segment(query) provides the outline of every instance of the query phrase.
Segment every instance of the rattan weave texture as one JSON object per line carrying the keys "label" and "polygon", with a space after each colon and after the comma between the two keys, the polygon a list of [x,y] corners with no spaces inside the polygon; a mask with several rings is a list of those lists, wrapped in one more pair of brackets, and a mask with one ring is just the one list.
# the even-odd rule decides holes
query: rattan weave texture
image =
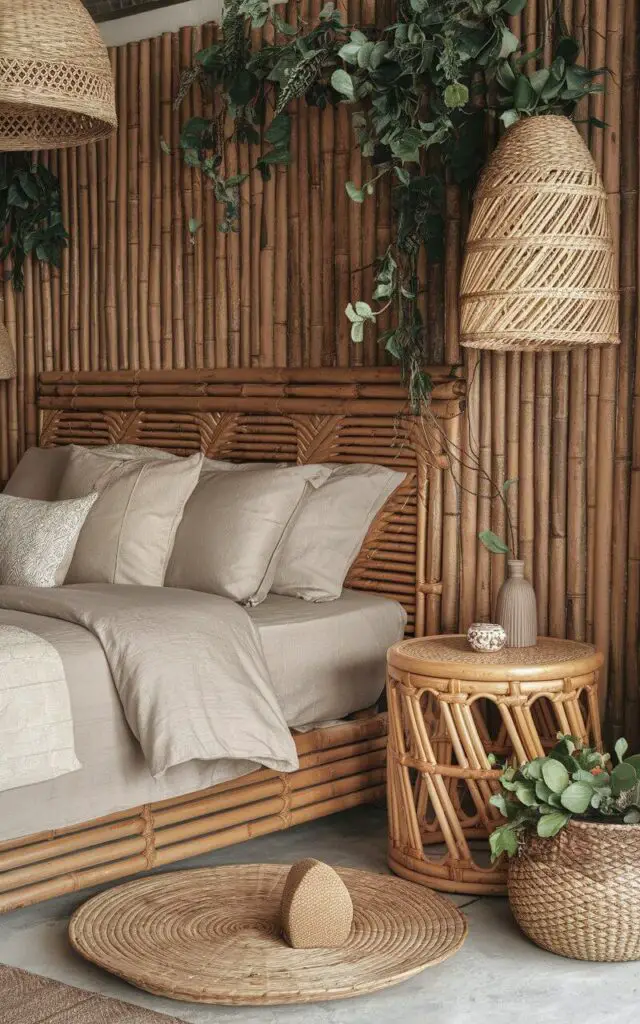
{"label": "rattan weave texture", "polygon": [[452,955],[461,947],[467,931],[463,916],[453,904],[435,894],[387,876],[350,869],[338,870],[354,902],[354,922],[345,946],[329,949],[291,949],[280,936],[280,901],[289,866],[260,864],[198,869],[141,879],[97,895],[76,911],[70,923],[69,936],[75,951],[107,970],[152,993],[189,1002],[255,1005],[309,1002],[349,997],[389,987]]}
{"label": "rattan weave texture", "polygon": [[0,150],[27,150],[75,146],[105,138],[111,134],[117,125],[114,84],[109,56],[98,29],[80,0],[0,0]]}
{"label": "rattan weave texture", "polygon": [[607,197],[599,174],[588,149],[572,123],[565,117],[551,115],[522,119],[507,131],[484,169],[477,191],[467,239],[460,291],[461,309],[461,345],[474,348],[532,351],[619,343],[617,274]]}
{"label": "rattan weave texture", "polygon": [[603,962],[614,962],[640,959],[640,916],[637,911],[640,898],[640,826],[577,821],[572,821],[552,839],[529,838],[518,855],[509,861],[508,888],[511,908],[520,927],[536,944],[557,954],[576,959]]}

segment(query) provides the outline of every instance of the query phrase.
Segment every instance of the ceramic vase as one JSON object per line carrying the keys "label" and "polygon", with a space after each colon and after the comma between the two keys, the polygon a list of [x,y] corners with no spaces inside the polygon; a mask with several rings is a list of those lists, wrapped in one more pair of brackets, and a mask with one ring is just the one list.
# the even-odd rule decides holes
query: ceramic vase
{"label": "ceramic vase", "polygon": [[524,576],[524,561],[510,559],[507,563],[507,578],[502,585],[498,594],[495,620],[504,628],[507,637],[505,646],[512,648],[534,646],[537,642],[537,609],[534,589],[531,584]]}

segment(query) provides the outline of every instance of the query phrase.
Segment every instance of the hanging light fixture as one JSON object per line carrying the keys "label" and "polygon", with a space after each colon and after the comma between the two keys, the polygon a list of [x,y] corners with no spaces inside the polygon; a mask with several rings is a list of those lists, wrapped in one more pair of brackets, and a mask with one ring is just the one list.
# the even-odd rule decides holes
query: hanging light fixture
{"label": "hanging light fixture", "polygon": [[109,56],[96,25],[80,0],[0,0],[0,151],[64,148],[104,139],[117,127],[114,86]]}
{"label": "hanging light fixture", "polygon": [[606,191],[587,147],[573,124],[564,116],[546,115],[522,119],[509,128],[490,158],[478,185],[466,244],[460,291],[460,324],[462,346],[501,351],[557,350],[619,343],[617,273]]}

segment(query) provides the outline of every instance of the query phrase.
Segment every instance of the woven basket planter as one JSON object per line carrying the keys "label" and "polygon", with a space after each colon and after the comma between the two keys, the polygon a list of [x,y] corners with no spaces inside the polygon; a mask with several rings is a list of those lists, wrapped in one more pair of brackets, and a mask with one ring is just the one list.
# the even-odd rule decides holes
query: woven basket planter
{"label": "woven basket planter", "polygon": [[489,160],[476,191],[461,280],[461,345],[479,349],[533,351],[619,343],[617,274],[606,193],[590,153],[573,124],[566,117],[547,115],[524,119],[509,128]]}
{"label": "woven basket planter", "polygon": [[0,151],[71,147],[105,138],[117,127],[114,86],[109,55],[95,24],[80,0],[0,0]]}
{"label": "woven basket planter", "polygon": [[640,960],[640,825],[617,825],[573,820],[552,839],[529,838],[518,855],[509,861],[508,887],[511,909],[520,927],[536,944],[557,954],[576,959],[601,962]]}

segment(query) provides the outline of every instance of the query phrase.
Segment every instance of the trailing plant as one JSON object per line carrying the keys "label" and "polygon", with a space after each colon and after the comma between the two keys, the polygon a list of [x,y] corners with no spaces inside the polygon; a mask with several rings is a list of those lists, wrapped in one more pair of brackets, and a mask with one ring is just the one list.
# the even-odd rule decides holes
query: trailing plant
{"label": "trailing plant", "polygon": [[507,495],[511,487],[517,483],[517,478],[512,478],[504,481],[501,487],[497,489],[497,495],[503,506],[507,525],[509,543],[489,529],[479,532],[478,538],[486,549],[492,554],[505,554],[513,559],[517,559],[518,552],[517,543],[517,537],[513,525],[507,501]]}
{"label": "trailing plant", "polygon": [[503,854],[514,855],[528,833],[533,832],[542,837],[554,837],[573,816],[585,820],[632,824],[640,824],[640,753],[626,758],[628,744],[622,737],[615,743],[616,765],[612,764],[610,756],[589,747],[581,747],[575,737],[564,735],[547,756],[536,758],[517,767],[507,767],[499,779],[504,792],[492,795],[490,801],[508,821],[494,830],[490,837],[492,860]]}
{"label": "trailing plant", "polygon": [[63,224],[60,200],[60,189],[58,179],[43,164],[33,162],[30,153],[0,153],[0,224],[2,228],[2,246],[0,250],[0,262],[11,261],[11,269],[5,272],[5,279],[12,280],[15,290],[22,290],[24,283],[24,260],[31,252],[40,261],[59,266],[62,252],[68,241],[68,234]]}
{"label": "trailing plant", "polygon": [[[231,139],[258,145],[262,134],[268,147],[256,164],[266,179],[274,165],[290,163],[290,105],[301,98],[317,108],[347,104],[351,109],[355,141],[370,167],[363,181],[345,181],[344,186],[353,203],[369,202],[384,178],[392,179],[393,241],[376,259],[374,295],[346,306],[353,342],[362,342],[365,328],[391,307],[394,326],[380,338],[388,351],[400,363],[414,409],[429,400],[430,381],[423,371],[426,348],[425,330],[417,300],[424,283],[418,280],[418,254],[424,246],[431,262],[442,257],[445,181],[470,188],[485,158],[485,115],[487,110],[507,126],[521,117],[550,113],[572,114],[580,98],[604,87],[593,80],[601,71],[591,71],[578,63],[579,48],[557,14],[553,28],[555,47],[550,67],[537,67],[543,50],[525,53],[506,21],[525,7],[527,0],[397,0],[394,22],[384,26],[347,24],[331,2],[326,4],[315,23],[287,22],[267,0],[228,0],[223,15],[220,40],[196,55],[194,65],[184,71],[177,101],[178,105],[192,87],[202,88],[213,105],[213,116],[190,118],[182,128],[180,143],[187,164],[200,170],[211,182],[215,195],[224,206],[223,232],[237,229],[243,175],[224,178],[225,123],[228,115],[234,123]],[[272,20],[274,41],[256,50],[251,32]]]}

